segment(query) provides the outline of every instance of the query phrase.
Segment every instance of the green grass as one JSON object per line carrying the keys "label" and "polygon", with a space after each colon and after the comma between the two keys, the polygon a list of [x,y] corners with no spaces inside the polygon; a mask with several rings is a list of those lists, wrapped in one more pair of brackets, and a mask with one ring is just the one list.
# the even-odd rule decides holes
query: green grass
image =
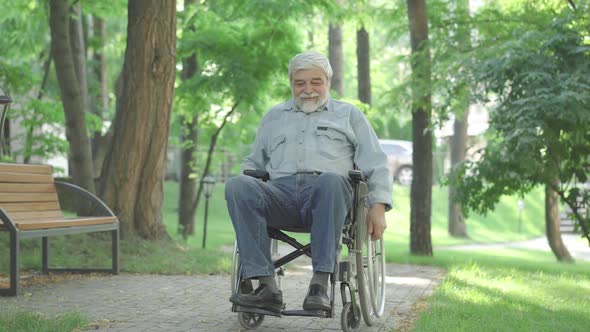
{"label": "green grass", "polygon": [[71,331],[78,330],[84,327],[88,324],[88,320],[83,316],[77,313],[68,313],[61,315],[51,317],[42,315],[37,313],[23,312],[2,312],[0,315],[0,332],[44,332],[67,331]]}
{"label": "green grass", "polygon": [[489,251],[472,252],[440,251],[433,258],[405,256],[405,262],[443,266],[448,271],[432,297],[427,299],[427,307],[419,316],[414,327],[414,331],[587,331],[590,321],[590,263],[580,262],[573,264],[557,263],[552,254],[518,249],[495,249],[492,255]]}

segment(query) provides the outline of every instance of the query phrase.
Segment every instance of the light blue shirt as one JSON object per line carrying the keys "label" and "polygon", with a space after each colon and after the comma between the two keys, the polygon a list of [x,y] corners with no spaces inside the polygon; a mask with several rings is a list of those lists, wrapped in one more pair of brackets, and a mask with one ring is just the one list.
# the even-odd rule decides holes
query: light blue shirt
{"label": "light blue shirt", "polygon": [[332,172],[348,177],[348,172],[356,165],[368,178],[369,195],[368,199],[369,207],[376,203],[386,204],[386,210],[390,210],[392,205],[392,180],[387,165],[387,157],[382,150],[375,132],[362,112],[351,104],[329,98],[324,109],[309,113],[298,111],[293,99],[273,107],[263,118],[259,126],[251,154],[244,159],[242,169],[268,170],[271,180],[301,172]]}

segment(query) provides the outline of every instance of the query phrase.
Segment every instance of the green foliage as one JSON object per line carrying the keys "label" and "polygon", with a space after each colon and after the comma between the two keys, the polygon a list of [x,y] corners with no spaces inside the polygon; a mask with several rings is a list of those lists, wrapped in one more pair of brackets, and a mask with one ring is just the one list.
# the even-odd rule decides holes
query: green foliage
{"label": "green foliage", "polygon": [[[64,136],[65,128],[63,109],[59,96],[59,89],[51,62],[47,74],[45,66],[50,59],[50,37],[48,21],[48,3],[43,1],[17,0],[3,5],[0,17],[0,31],[2,31],[2,47],[0,51],[0,85],[8,90],[14,101],[7,117],[11,120],[13,139],[18,142],[8,158],[12,160],[28,160],[33,156],[44,160],[57,155],[65,155],[68,150],[68,144]],[[121,61],[117,56],[123,54],[124,40],[120,38],[125,25],[120,24],[121,13],[126,14],[126,1],[111,1],[107,4],[100,2],[84,2],[84,14],[92,14],[109,18],[108,33],[105,51],[109,60],[110,81],[113,82]],[[100,129],[104,120],[88,116],[90,129]],[[90,85],[96,84],[92,80],[93,76],[89,74]],[[94,45],[94,38],[90,38],[89,45]],[[93,50],[92,46],[88,49],[90,54]]]}
{"label": "green foliage", "polygon": [[[590,47],[584,35],[590,21],[587,11],[572,12],[568,7],[557,16],[550,18],[544,10],[539,11],[536,22],[547,19],[546,25],[529,26],[524,33],[514,32],[511,38],[498,46],[498,56],[493,56],[480,64],[475,76],[485,94],[495,96],[496,107],[490,114],[490,133],[488,145],[481,153],[481,159],[475,162],[467,162],[453,175],[460,189],[458,199],[475,211],[485,212],[491,209],[502,195],[518,192],[523,193],[538,185],[551,185],[555,179],[561,181],[554,189],[564,198],[572,196],[577,190],[571,191],[569,186],[578,181],[585,182],[590,171],[590,94]],[[529,11],[528,16],[534,15]]]}

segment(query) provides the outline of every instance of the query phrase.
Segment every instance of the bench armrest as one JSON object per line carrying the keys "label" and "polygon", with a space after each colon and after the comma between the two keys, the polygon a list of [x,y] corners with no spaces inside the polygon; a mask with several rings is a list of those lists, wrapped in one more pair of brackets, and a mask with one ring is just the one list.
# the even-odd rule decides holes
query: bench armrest
{"label": "bench armrest", "polygon": [[100,212],[104,213],[109,216],[117,217],[108,206],[99,198],[95,195],[89,192],[83,188],[73,184],[67,182],[59,181],[54,181],[56,189],[60,189],[68,191],[72,191],[81,196],[87,199],[95,205]]}
{"label": "bench armrest", "polygon": [[6,215],[5,211],[1,208],[0,209],[0,223],[1,223],[7,227],[10,231],[16,232],[16,226],[10,218]]}

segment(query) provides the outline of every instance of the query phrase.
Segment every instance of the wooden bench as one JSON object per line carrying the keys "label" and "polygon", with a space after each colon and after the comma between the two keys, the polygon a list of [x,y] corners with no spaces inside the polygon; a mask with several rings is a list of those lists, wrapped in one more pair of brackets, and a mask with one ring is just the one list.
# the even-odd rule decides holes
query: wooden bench
{"label": "wooden bench", "polygon": [[[81,188],[66,182],[54,181],[51,166],[47,165],[13,164],[0,163],[0,233],[8,232],[10,239],[10,284],[9,288],[0,288],[0,295],[13,296],[18,294],[20,248],[19,241],[26,238],[42,238],[42,273],[58,271],[75,272],[111,272],[115,274],[119,274],[119,223],[117,218],[113,213],[102,201],[92,194]],[[111,232],[112,252],[112,268],[49,268],[49,254],[48,237],[59,235],[87,233],[105,231]],[[101,216],[79,217],[65,218],[59,203],[58,193],[71,191],[79,202],[88,202],[88,209]]]}

